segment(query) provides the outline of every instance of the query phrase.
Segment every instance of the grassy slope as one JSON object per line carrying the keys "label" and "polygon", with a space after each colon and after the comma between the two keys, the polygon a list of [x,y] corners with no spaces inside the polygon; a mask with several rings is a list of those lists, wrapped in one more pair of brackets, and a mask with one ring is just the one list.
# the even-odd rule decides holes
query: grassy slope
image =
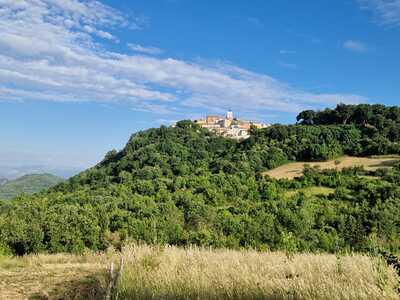
{"label": "grassy slope", "polygon": [[[379,168],[387,168],[395,164],[400,161],[400,156],[385,156],[363,157],[356,157],[344,156],[337,159],[324,162],[301,162],[289,163],[274,169],[267,171],[265,174],[277,179],[286,178],[291,179],[302,176],[305,164],[322,169],[334,169],[336,168],[340,170],[350,167],[363,166],[367,170],[375,170]],[[339,164],[334,163],[338,162]]]}
{"label": "grassy slope", "polygon": [[311,187],[294,190],[290,190],[284,193],[284,196],[287,197],[291,197],[300,193],[305,193],[303,194],[307,197],[315,196],[319,196],[321,195],[326,196],[331,194],[335,192],[335,189],[324,187],[314,186],[316,187]]}
{"label": "grassy slope", "polygon": [[11,199],[19,195],[24,194],[32,194],[41,191],[57,184],[63,181],[63,179],[53,175],[49,174],[34,174],[30,175],[26,175],[16,179],[8,182],[0,187],[0,199]]}
{"label": "grassy slope", "polygon": [[[381,259],[360,255],[337,256],[328,254],[297,254],[289,255],[280,252],[266,253],[251,251],[216,250],[192,248],[184,249],[172,247],[128,246],[123,249],[124,269],[117,289],[120,299],[296,299],[399,299],[396,288],[398,278],[393,269],[389,268]],[[98,254],[89,253],[79,256],[63,254],[47,255],[34,255],[18,258],[0,258],[0,299],[97,299],[104,299],[104,294],[107,284],[107,269],[111,261],[119,262],[119,254],[112,252]]]}

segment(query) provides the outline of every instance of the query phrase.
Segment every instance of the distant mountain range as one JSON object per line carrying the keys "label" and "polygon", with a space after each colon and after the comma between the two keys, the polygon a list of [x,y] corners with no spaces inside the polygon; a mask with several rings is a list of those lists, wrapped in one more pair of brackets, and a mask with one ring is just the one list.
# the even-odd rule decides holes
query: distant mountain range
{"label": "distant mountain range", "polygon": [[14,180],[9,180],[4,178],[0,178],[0,199],[10,199],[14,198],[19,195],[24,194],[33,194],[39,192],[55,185],[65,180],[61,178],[50,174],[32,174],[30,175],[25,175]]}
{"label": "distant mountain range", "polygon": [[0,178],[0,186],[4,185],[5,184],[9,181],[7,178]]}

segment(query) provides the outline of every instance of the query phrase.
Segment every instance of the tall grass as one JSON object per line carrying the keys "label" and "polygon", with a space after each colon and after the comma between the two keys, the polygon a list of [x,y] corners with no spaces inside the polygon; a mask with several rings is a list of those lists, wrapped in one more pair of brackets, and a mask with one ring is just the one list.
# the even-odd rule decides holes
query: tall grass
{"label": "tall grass", "polygon": [[381,259],[362,255],[352,255],[338,256],[326,254],[294,254],[288,255],[282,252],[273,252],[239,251],[223,249],[216,250],[195,248],[181,248],[165,246],[129,245],[124,247],[121,254],[112,250],[102,253],[89,252],[83,255],[61,254],[48,255],[44,254],[19,257],[0,257],[0,299],[61,299],[104,300],[109,286],[108,269],[112,261],[117,272],[119,268],[120,257],[124,262],[123,271],[112,294],[113,300],[118,292],[118,300],[131,299],[277,299],[400,299],[397,289],[399,279],[394,270]]}
{"label": "tall grass", "polygon": [[281,252],[267,253],[251,251],[215,250],[194,248],[184,249],[172,247],[128,246],[123,251],[126,263],[118,287],[119,299],[369,299],[400,299],[396,291],[398,279],[393,269],[389,268],[381,259],[360,255],[337,256],[326,254],[295,254],[289,256]]}

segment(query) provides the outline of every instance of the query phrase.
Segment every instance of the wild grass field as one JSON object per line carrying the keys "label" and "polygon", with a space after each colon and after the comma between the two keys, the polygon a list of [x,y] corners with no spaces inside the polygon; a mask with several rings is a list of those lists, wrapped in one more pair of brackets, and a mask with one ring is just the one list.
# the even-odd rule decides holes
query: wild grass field
{"label": "wild grass field", "polygon": [[110,263],[114,262],[114,269],[117,274],[122,256],[123,270],[110,299],[156,299],[381,299],[400,299],[398,292],[398,278],[394,270],[379,258],[356,254],[336,256],[329,254],[291,254],[280,252],[258,252],[250,250],[239,251],[222,249],[218,250],[199,248],[181,248],[166,246],[129,245],[124,248],[121,253],[110,251],[98,254],[92,253],[81,255],[58,254],[52,255],[32,255],[16,258],[3,257],[0,261],[0,299],[105,299],[109,285],[108,276]]}
{"label": "wild grass field", "polygon": [[314,186],[315,187],[310,187],[293,190],[290,190],[284,193],[284,197],[287,198],[291,197],[300,193],[302,193],[307,197],[323,195],[326,196],[334,193],[335,191],[335,189],[326,187]]}
{"label": "wild grass field", "polygon": [[103,291],[105,284],[108,265],[113,260],[113,256],[105,253],[99,254],[90,253],[83,255],[61,254],[49,254],[29,255],[22,257],[0,257],[0,299],[20,300],[26,299],[102,299]]}
{"label": "wild grass field", "polygon": [[367,170],[373,171],[379,168],[389,168],[400,161],[400,156],[394,155],[388,155],[384,156],[360,157],[344,156],[339,158],[335,160],[331,160],[322,162],[299,162],[289,163],[268,171],[264,173],[271,177],[278,179],[286,178],[287,179],[291,179],[303,176],[304,166],[306,165],[317,168],[322,169],[336,169],[341,170],[345,168],[354,167],[360,166]]}

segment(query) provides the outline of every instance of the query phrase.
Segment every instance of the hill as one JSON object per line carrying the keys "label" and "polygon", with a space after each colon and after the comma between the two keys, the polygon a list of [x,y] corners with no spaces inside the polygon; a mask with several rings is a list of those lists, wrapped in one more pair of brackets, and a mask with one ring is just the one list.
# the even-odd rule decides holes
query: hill
{"label": "hill", "polygon": [[39,192],[55,185],[65,180],[61,178],[50,174],[32,174],[20,177],[14,180],[8,180],[4,182],[4,184],[0,185],[0,199],[11,199],[22,194],[28,194],[28,195]]}
{"label": "hill", "polygon": [[[0,202],[0,252],[19,254],[45,251],[50,252],[83,252],[88,249],[103,250],[112,245],[119,249],[129,239],[151,244],[192,245],[265,250],[342,252],[353,251],[372,253],[383,250],[400,254],[400,164],[394,164],[392,168],[367,170],[360,168],[345,168],[341,170],[322,170],[306,168],[302,177],[291,180],[269,178],[263,175],[266,171],[290,162],[302,161],[312,162],[338,158],[344,155],[400,155],[400,140],[389,138],[385,128],[370,129],[373,121],[348,124],[306,125],[276,125],[263,129],[252,128],[250,138],[240,142],[217,136],[190,121],[179,121],[174,128],[164,126],[134,133],[122,151],[110,151],[99,164],[40,194],[22,197],[16,201]],[[391,121],[399,125],[400,115],[388,114],[383,116],[383,123]],[[303,191],[330,191],[320,193]]]}
{"label": "hill", "polygon": [[[394,299],[398,299],[397,288],[397,277],[393,269],[387,266],[380,258],[357,254],[351,255],[314,254],[310,253],[290,254],[279,252],[257,252],[253,250],[237,251],[222,249],[216,250],[192,247],[187,249],[165,246],[128,245],[122,249],[121,253],[112,252],[102,253],[86,253],[82,255],[52,254],[29,255],[24,257],[4,258],[0,260],[0,299],[105,299],[106,291],[111,291],[111,299],[124,299],[273,299],[281,300],[294,299]],[[108,275],[111,262],[115,263],[114,276],[121,275],[112,281]],[[110,282],[116,282],[115,287],[109,290]],[[124,267],[119,274],[121,257]]]}

